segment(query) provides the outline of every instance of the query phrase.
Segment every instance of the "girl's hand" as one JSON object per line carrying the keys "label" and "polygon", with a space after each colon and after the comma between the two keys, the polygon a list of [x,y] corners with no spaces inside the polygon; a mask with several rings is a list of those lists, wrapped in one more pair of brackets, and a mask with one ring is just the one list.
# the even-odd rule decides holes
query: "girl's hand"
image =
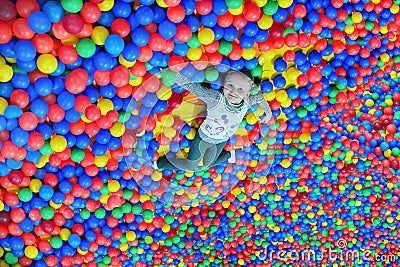
{"label": "girl's hand", "polygon": [[272,121],[272,115],[270,114],[266,114],[262,120],[261,119],[261,123],[269,124],[267,123],[271,121]]}

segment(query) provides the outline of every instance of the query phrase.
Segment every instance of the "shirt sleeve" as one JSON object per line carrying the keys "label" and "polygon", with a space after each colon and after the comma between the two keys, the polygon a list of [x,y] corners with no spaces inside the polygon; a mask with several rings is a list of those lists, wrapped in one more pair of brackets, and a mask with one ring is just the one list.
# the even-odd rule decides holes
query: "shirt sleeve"
{"label": "shirt sleeve", "polygon": [[179,73],[178,73],[175,79],[176,84],[190,92],[203,101],[208,105],[212,105],[217,103],[221,95],[218,91],[202,86],[199,84],[194,83],[191,79],[185,77]]}
{"label": "shirt sleeve", "polygon": [[250,106],[257,104],[262,108],[265,113],[265,116],[270,119],[272,116],[272,112],[269,105],[265,99],[263,95],[264,94],[258,93],[257,95],[251,96],[250,95],[249,102]]}

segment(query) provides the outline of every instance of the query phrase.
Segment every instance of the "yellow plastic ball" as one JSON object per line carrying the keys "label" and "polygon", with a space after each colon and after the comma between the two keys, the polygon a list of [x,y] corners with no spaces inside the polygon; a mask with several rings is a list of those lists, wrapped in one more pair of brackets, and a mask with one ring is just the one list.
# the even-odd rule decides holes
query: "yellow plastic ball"
{"label": "yellow plastic ball", "polygon": [[105,27],[101,26],[97,26],[93,28],[91,36],[92,41],[97,45],[104,45],[105,41],[109,34],[109,32]]}
{"label": "yellow plastic ball", "polygon": [[125,130],[125,128],[123,124],[121,123],[115,123],[113,127],[110,130],[111,135],[115,137],[120,137],[124,134]]}
{"label": "yellow plastic ball", "polygon": [[27,258],[32,259],[36,258],[38,255],[38,249],[34,246],[27,246],[24,250],[24,252]]}
{"label": "yellow plastic ball", "polygon": [[290,160],[288,159],[284,159],[283,161],[282,159],[281,165],[282,167],[287,168],[290,166]]}
{"label": "yellow plastic ball", "polygon": [[4,114],[4,110],[8,107],[8,103],[7,100],[1,97],[0,98],[0,115],[3,115]]}
{"label": "yellow plastic ball", "polygon": [[390,11],[392,14],[396,14],[399,13],[400,8],[398,4],[393,4],[391,8],[390,7]]}
{"label": "yellow plastic ball", "polygon": [[352,34],[353,33],[355,29],[353,25],[346,25],[345,30],[346,33],[348,34]]}
{"label": "yellow plastic ball", "polygon": [[163,131],[164,130],[166,129],[164,128],[169,128],[173,126],[174,122],[174,117],[170,115],[166,115],[168,116],[164,116],[161,121]]}
{"label": "yellow plastic ball", "polygon": [[49,162],[49,156],[46,156],[42,155],[42,156],[38,163],[34,165],[38,168],[43,168],[46,164],[47,163]]}
{"label": "yellow plastic ball", "polygon": [[38,193],[40,189],[41,185],[42,187],[42,182],[40,180],[36,179],[33,179],[30,181],[29,188],[33,193]]}
{"label": "yellow plastic ball", "polygon": [[252,113],[249,113],[246,117],[246,121],[250,124],[255,124],[258,120],[256,116]]}
{"label": "yellow plastic ball", "polygon": [[138,77],[140,78],[136,78],[132,79],[131,77],[131,80],[129,82],[130,85],[134,86],[138,86],[142,84],[142,77]]}
{"label": "yellow plastic ball", "polygon": [[253,0],[253,2],[257,4],[258,7],[262,7],[265,6],[268,1],[269,0]]}
{"label": "yellow plastic ball", "polygon": [[7,82],[11,80],[13,76],[13,69],[8,65],[3,64],[1,65],[0,66],[0,82]]}
{"label": "yellow plastic ball", "polygon": [[61,40],[61,43],[64,45],[70,45],[75,46],[80,39],[74,35],[70,35],[68,38]]}
{"label": "yellow plastic ball", "polygon": [[256,50],[254,48],[251,48],[247,49],[243,49],[242,55],[243,59],[248,60],[249,60],[253,59],[256,55]]}
{"label": "yellow plastic ball", "polygon": [[121,53],[118,58],[119,63],[124,66],[128,68],[132,67],[136,62],[137,61],[128,61],[125,59],[124,58]]}
{"label": "yellow plastic ball", "polygon": [[197,131],[195,129],[191,128],[190,132],[187,134],[187,138],[191,140],[193,140],[195,136]]}
{"label": "yellow plastic ball", "polygon": [[57,152],[61,152],[65,150],[67,146],[67,142],[65,138],[65,137],[57,135],[50,140],[50,145],[53,151]]}
{"label": "yellow plastic ball", "polygon": [[167,138],[171,139],[172,138],[176,135],[176,131],[174,129],[170,128],[164,128],[164,134]]}
{"label": "yellow plastic ball", "polygon": [[291,99],[286,99],[285,101],[281,102],[281,106],[285,108],[289,107],[292,103]]}
{"label": "yellow plastic ball", "polygon": [[264,30],[268,29],[272,26],[273,22],[273,21],[272,17],[264,14],[261,18],[257,23],[259,27],[259,28]]}
{"label": "yellow plastic ball", "polygon": [[129,242],[134,240],[136,239],[136,235],[135,232],[131,231],[127,231],[126,234],[126,238]]}
{"label": "yellow plastic ball", "polygon": [[166,8],[169,6],[165,4],[164,0],[156,0],[157,5],[161,7]]}
{"label": "yellow plastic ball", "polygon": [[167,100],[171,97],[172,93],[172,92],[171,88],[164,85],[160,88],[160,90],[156,92],[157,97],[161,100]]}
{"label": "yellow plastic ball", "polygon": [[5,57],[5,58],[7,62],[12,64],[16,63],[16,58],[14,57],[15,58],[11,58]]}
{"label": "yellow plastic ball", "polygon": [[368,107],[372,107],[374,105],[374,101],[371,99],[367,99],[365,102],[366,106]]}
{"label": "yellow plastic ball", "polygon": [[354,12],[352,15],[352,21],[355,23],[360,23],[362,20],[362,14],[359,12]]}
{"label": "yellow plastic ball", "polygon": [[282,8],[287,8],[291,6],[293,2],[293,0],[279,0],[277,1],[279,6]]}
{"label": "yellow plastic ball", "polygon": [[101,99],[97,104],[97,105],[100,109],[101,113],[103,116],[107,114],[107,112],[114,109],[114,106],[112,101],[108,99]]}
{"label": "yellow plastic ball", "polygon": [[393,104],[394,104],[392,99],[385,99],[385,103],[389,106],[393,106]]}
{"label": "yellow plastic ball", "polygon": [[390,57],[387,53],[382,54],[380,56],[381,60],[385,63],[389,61]]}
{"label": "yellow plastic ball", "polygon": [[69,229],[65,228],[64,228],[60,230],[60,234],[59,235],[62,240],[67,241],[69,236],[71,235],[71,233]]}
{"label": "yellow plastic ball", "polygon": [[38,68],[42,73],[49,74],[53,72],[57,69],[58,64],[57,60],[53,55],[49,54],[43,54],[39,56],[37,60],[37,66]]}
{"label": "yellow plastic ball", "polygon": [[120,188],[120,183],[116,180],[112,180],[108,182],[108,189],[111,190],[109,191],[114,193],[117,192]]}
{"label": "yellow plastic ball", "polygon": [[198,38],[201,44],[206,45],[207,45],[211,44],[214,40],[214,31],[209,28],[202,28],[198,33]]}
{"label": "yellow plastic ball", "polygon": [[239,15],[243,13],[243,3],[239,8],[233,9],[230,8],[228,9],[231,14],[234,15]]}
{"label": "yellow plastic ball", "polygon": [[113,8],[114,4],[114,0],[105,0],[99,4],[98,3],[98,7],[99,7],[101,11],[105,12],[111,10]]}
{"label": "yellow plastic ball", "polygon": [[202,54],[202,49],[199,47],[195,48],[189,48],[187,55],[188,59],[195,61],[200,59],[200,58]]}
{"label": "yellow plastic ball", "polygon": [[276,100],[281,103],[285,102],[288,98],[287,92],[285,90],[281,90],[277,92],[276,95]]}
{"label": "yellow plastic ball", "polygon": [[105,167],[107,165],[108,161],[108,157],[104,155],[102,156],[96,156],[94,162],[94,163],[96,166],[102,168],[100,167]]}
{"label": "yellow plastic ball", "polygon": [[162,177],[159,172],[154,172],[151,176],[153,181],[159,181],[163,178]]}

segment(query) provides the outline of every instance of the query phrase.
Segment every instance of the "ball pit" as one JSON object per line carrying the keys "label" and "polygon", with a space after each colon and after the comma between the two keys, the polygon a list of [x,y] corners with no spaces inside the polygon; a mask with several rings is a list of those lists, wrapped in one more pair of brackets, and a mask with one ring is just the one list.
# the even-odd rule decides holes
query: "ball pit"
{"label": "ball pit", "polygon": [[[399,254],[400,100],[399,74],[400,70],[399,1],[394,0],[252,0],[88,0],[39,1],[35,0],[0,0],[0,266],[135,266],[400,266]],[[223,74],[230,69],[239,71],[244,68],[261,77],[260,89],[272,109],[274,119],[265,126],[258,121],[261,111],[253,106],[224,150],[236,150],[236,161],[193,172],[154,170],[150,162],[161,156],[175,157],[186,153],[200,123],[204,105],[174,83],[175,73],[180,72],[198,83],[208,83],[212,89],[220,90]],[[367,251],[369,256],[356,263],[353,258],[327,257],[330,250],[362,253]],[[287,256],[289,252],[300,253],[312,250],[318,257],[304,260]]]}

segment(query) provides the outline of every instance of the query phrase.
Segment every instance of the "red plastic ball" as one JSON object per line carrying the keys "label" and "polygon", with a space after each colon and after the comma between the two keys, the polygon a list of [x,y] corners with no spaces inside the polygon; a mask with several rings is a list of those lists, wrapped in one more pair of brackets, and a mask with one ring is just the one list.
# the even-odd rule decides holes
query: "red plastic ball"
{"label": "red plastic ball", "polygon": [[68,91],[74,94],[78,94],[82,92],[86,89],[86,85],[88,81],[88,75],[86,71],[84,69],[80,68],[75,68],[65,79],[65,86]]}
{"label": "red plastic ball", "polygon": [[4,44],[8,43],[11,39],[13,34],[12,28],[4,21],[1,21],[0,19],[0,44]]}
{"label": "red plastic ball", "polygon": [[52,38],[47,34],[37,34],[33,37],[32,42],[35,47],[37,52],[43,54],[49,53],[53,50],[54,44],[54,42]]}
{"label": "red plastic ball", "polygon": [[162,51],[164,48],[166,44],[166,40],[159,34],[157,33],[155,33],[151,35],[149,40],[149,44],[148,44],[151,50],[152,49],[154,51]]}
{"label": "red plastic ball", "polygon": [[115,34],[117,34],[123,38],[127,36],[130,32],[130,25],[127,20],[120,18],[118,18],[114,20],[111,25],[111,32]]}
{"label": "red plastic ball", "polygon": [[293,12],[294,17],[299,18],[304,18],[307,14],[307,8],[302,4],[296,4],[293,9],[293,10],[292,14]]}
{"label": "red plastic ball", "polygon": [[24,90],[20,89],[17,89],[13,91],[10,96],[10,100],[11,104],[16,105],[23,109],[29,104],[29,97],[28,93]]}
{"label": "red plastic ball", "polygon": [[96,4],[92,2],[85,2],[82,7],[80,11],[80,14],[83,20],[89,23],[93,23],[97,22],[101,15],[101,11],[97,4]]}
{"label": "red plastic ball", "polygon": [[139,61],[135,61],[137,62],[130,68],[130,72],[133,76],[138,77],[143,77],[146,73],[146,66],[143,62]]}
{"label": "red plastic ball", "polygon": [[36,128],[38,124],[38,119],[34,113],[30,112],[24,112],[19,118],[19,124],[21,128],[27,131],[30,131]]}
{"label": "red plastic ball", "polygon": [[152,75],[149,75],[143,79],[142,86],[141,86],[145,91],[150,92],[157,92],[161,87],[161,83],[160,79],[156,76]]}
{"label": "red plastic ball", "polygon": [[62,20],[62,25],[67,32],[71,34],[76,34],[80,33],[84,26],[85,21],[82,18],[82,17],[77,14],[73,13],[68,13],[70,14],[66,14]]}
{"label": "red plastic ball", "polygon": [[145,131],[149,132],[154,130],[156,126],[156,122],[154,118],[149,116],[144,116],[140,121],[140,128],[144,129]]}
{"label": "red plastic ball", "polygon": [[[63,40],[68,38],[72,35],[64,28],[62,21],[55,23],[52,24],[52,32],[55,37],[59,40]],[[82,26],[83,28],[83,25]]]}
{"label": "red plastic ball", "polygon": [[23,40],[28,40],[32,38],[35,34],[31,29],[29,26],[26,18],[18,18],[12,25],[12,30],[16,38]]}
{"label": "red plastic ball", "polygon": [[16,3],[16,9],[18,13],[21,17],[28,18],[29,15],[34,11],[39,11],[40,9],[39,3],[35,0],[18,0]]}
{"label": "red plastic ball", "polygon": [[189,41],[192,36],[192,32],[189,26],[184,24],[180,24],[182,25],[178,25],[176,29],[175,38],[180,42],[185,42]]}
{"label": "red plastic ball", "polygon": [[58,51],[59,60],[65,64],[73,64],[78,58],[78,54],[75,48],[71,45],[65,45],[61,47],[60,47]]}
{"label": "red plastic ball", "polygon": [[182,21],[185,17],[185,9],[180,5],[179,5],[172,7],[168,7],[167,12],[167,16],[170,21],[174,23],[178,23]]}
{"label": "red plastic ball", "polygon": [[9,174],[8,175],[8,180],[15,185],[16,185],[20,184],[23,180],[24,176],[22,172],[18,170],[11,170]]}
{"label": "red plastic ball", "polygon": [[164,2],[167,6],[171,7],[176,6],[180,4],[181,0],[164,0]]}
{"label": "red plastic ball", "polygon": [[130,75],[128,69],[124,66],[119,66],[115,68],[110,72],[110,80],[112,84],[116,87],[122,87],[128,85],[130,79]]}
{"label": "red plastic ball", "polygon": [[260,18],[261,14],[261,9],[254,3],[250,2],[244,6],[244,10],[243,12],[244,16],[248,21],[252,21],[254,22],[258,20]]}

